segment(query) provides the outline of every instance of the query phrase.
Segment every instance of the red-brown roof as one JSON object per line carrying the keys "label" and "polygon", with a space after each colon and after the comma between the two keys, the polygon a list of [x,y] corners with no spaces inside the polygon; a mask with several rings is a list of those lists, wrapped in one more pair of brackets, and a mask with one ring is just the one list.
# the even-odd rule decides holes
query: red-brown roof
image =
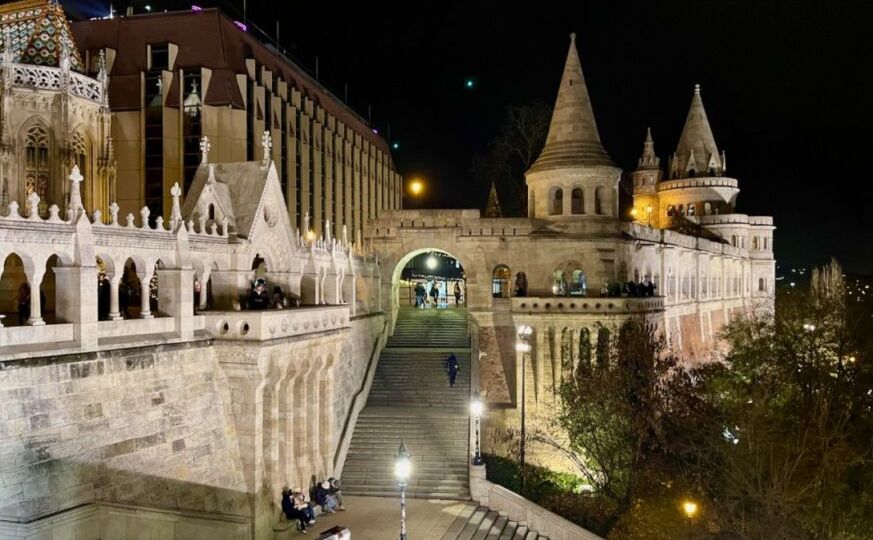
{"label": "red-brown roof", "polygon": [[250,34],[236,27],[234,21],[217,9],[205,9],[201,11],[183,11],[74,22],[72,26],[77,43],[83,51],[111,48],[117,52],[110,76],[110,105],[113,110],[135,110],[141,108],[140,74],[147,70],[147,45],[171,42],[179,47],[174,68],[179,69],[208,68],[212,70],[210,84],[203,92],[203,102],[210,105],[246,108],[236,80],[236,74],[247,74],[245,59],[254,58],[259,66],[263,66],[323,108],[328,113],[360,134],[390,156],[388,144],[371,130],[367,123],[300,68],[263,44]]}

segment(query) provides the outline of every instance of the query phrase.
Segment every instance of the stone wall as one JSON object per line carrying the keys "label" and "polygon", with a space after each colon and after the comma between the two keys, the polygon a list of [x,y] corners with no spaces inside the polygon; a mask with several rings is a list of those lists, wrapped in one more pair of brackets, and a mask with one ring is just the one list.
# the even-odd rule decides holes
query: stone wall
{"label": "stone wall", "polygon": [[0,428],[0,519],[19,522],[36,520],[92,501],[101,501],[245,516],[249,511],[233,423],[229,421],[229,398],[208,341],[180,345],[124,350],[38,361],[0,364],[0,398],[2,417]]}
{"label": "stone wall", "polygon": [[339,440],[343,433],[344,426],[351,410],[352,403],[356,395],[361,389],[375,344],[384,328],[386,318],[381,314],[376,315],[360,317],[352,321],[352,327],[349,337],[343,344],[339,362],[336,367],[334,398],[334,422],[335,430],[334,437],[335,445],[339,444]]}

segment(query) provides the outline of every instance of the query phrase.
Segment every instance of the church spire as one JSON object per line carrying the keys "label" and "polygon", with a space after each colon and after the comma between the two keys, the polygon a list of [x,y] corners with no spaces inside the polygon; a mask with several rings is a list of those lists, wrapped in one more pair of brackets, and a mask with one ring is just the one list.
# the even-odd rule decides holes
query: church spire
{"label": "church spire", "polygon": [[571,41],[544,149],[528,172],[584,166],[615,166],[601,143],[575,42],[575,34],[570,34]]}
{"label": "church spire", "polygon": [[719,153],[702,101],[699,84],[695,84],[693,97],[683,131],[676,151],[673,157],[670,169],[671,177],[676,178],[695,176],[714,176],[723,174],[724,168],[722,157]]}
{"label": "church spire", "polygon": [[484,218],[500,218],[502,215],[497,193],[495,183],[492,181],[488,199],[484,214]]}
{"label": "church spire", "polygon": [[660,160],[657,156],[654,149],[654,144],[650,126],[647,130],[646,138],[644,142],[643,152],[638,161],[638,169],[655,169],[659,168]]}

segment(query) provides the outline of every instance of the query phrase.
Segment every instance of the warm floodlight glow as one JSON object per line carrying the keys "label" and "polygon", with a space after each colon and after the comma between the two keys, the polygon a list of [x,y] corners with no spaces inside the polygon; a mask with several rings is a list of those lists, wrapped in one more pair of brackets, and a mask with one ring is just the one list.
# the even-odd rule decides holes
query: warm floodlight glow
{"label": "warm floodlight glow", "polygon": [[520,325],[517,329],[518,336],[522,338],[526,338],[532,335],[533,329],[531,326],[525,325]]}
{"label": "warm floodlight glow", "polygon": [[698,505],[695,501],[687,500],[682,503],[682,509],[686,516],[690,519],[696,515],[698,511]]}
{"label": "warm floodlight glow", "polygon": [[313,242],[316,238],[316,234],[313,230],[309,229],[305,234],[305,238],[307,242]]}
{"label": "warm floodlight glow", "polygon": [[472,417],[478,417],[482,415],[484,409],[484,405],[481,399],[478,396],[474,397],[470,404],[470,412]]}
{"label": "warm floodlight glow", "polygon": [[424,184],[421,180],[415,179],[410,182],[409,186],[409,190],[411,194],[417,196],[423,193],[424,189]]}
{"label": "warm floodlight glow", "polygon": [[636,209],[635,207],[631,209],[630,212],[631,217],[636,218],[638,214],[637,207]]}

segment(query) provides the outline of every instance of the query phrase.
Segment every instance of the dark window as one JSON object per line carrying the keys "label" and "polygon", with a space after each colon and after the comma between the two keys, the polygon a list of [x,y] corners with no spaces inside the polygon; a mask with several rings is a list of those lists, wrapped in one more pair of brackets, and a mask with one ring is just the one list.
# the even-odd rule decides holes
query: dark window
{"label": "dark window", "polygon": [[200,139],[202,135],[202,96],[200,75],[199,71],[185,73],[183,82],[184,108],[183,120],[184,176],[184,190],[187,194],[200,162]]}

